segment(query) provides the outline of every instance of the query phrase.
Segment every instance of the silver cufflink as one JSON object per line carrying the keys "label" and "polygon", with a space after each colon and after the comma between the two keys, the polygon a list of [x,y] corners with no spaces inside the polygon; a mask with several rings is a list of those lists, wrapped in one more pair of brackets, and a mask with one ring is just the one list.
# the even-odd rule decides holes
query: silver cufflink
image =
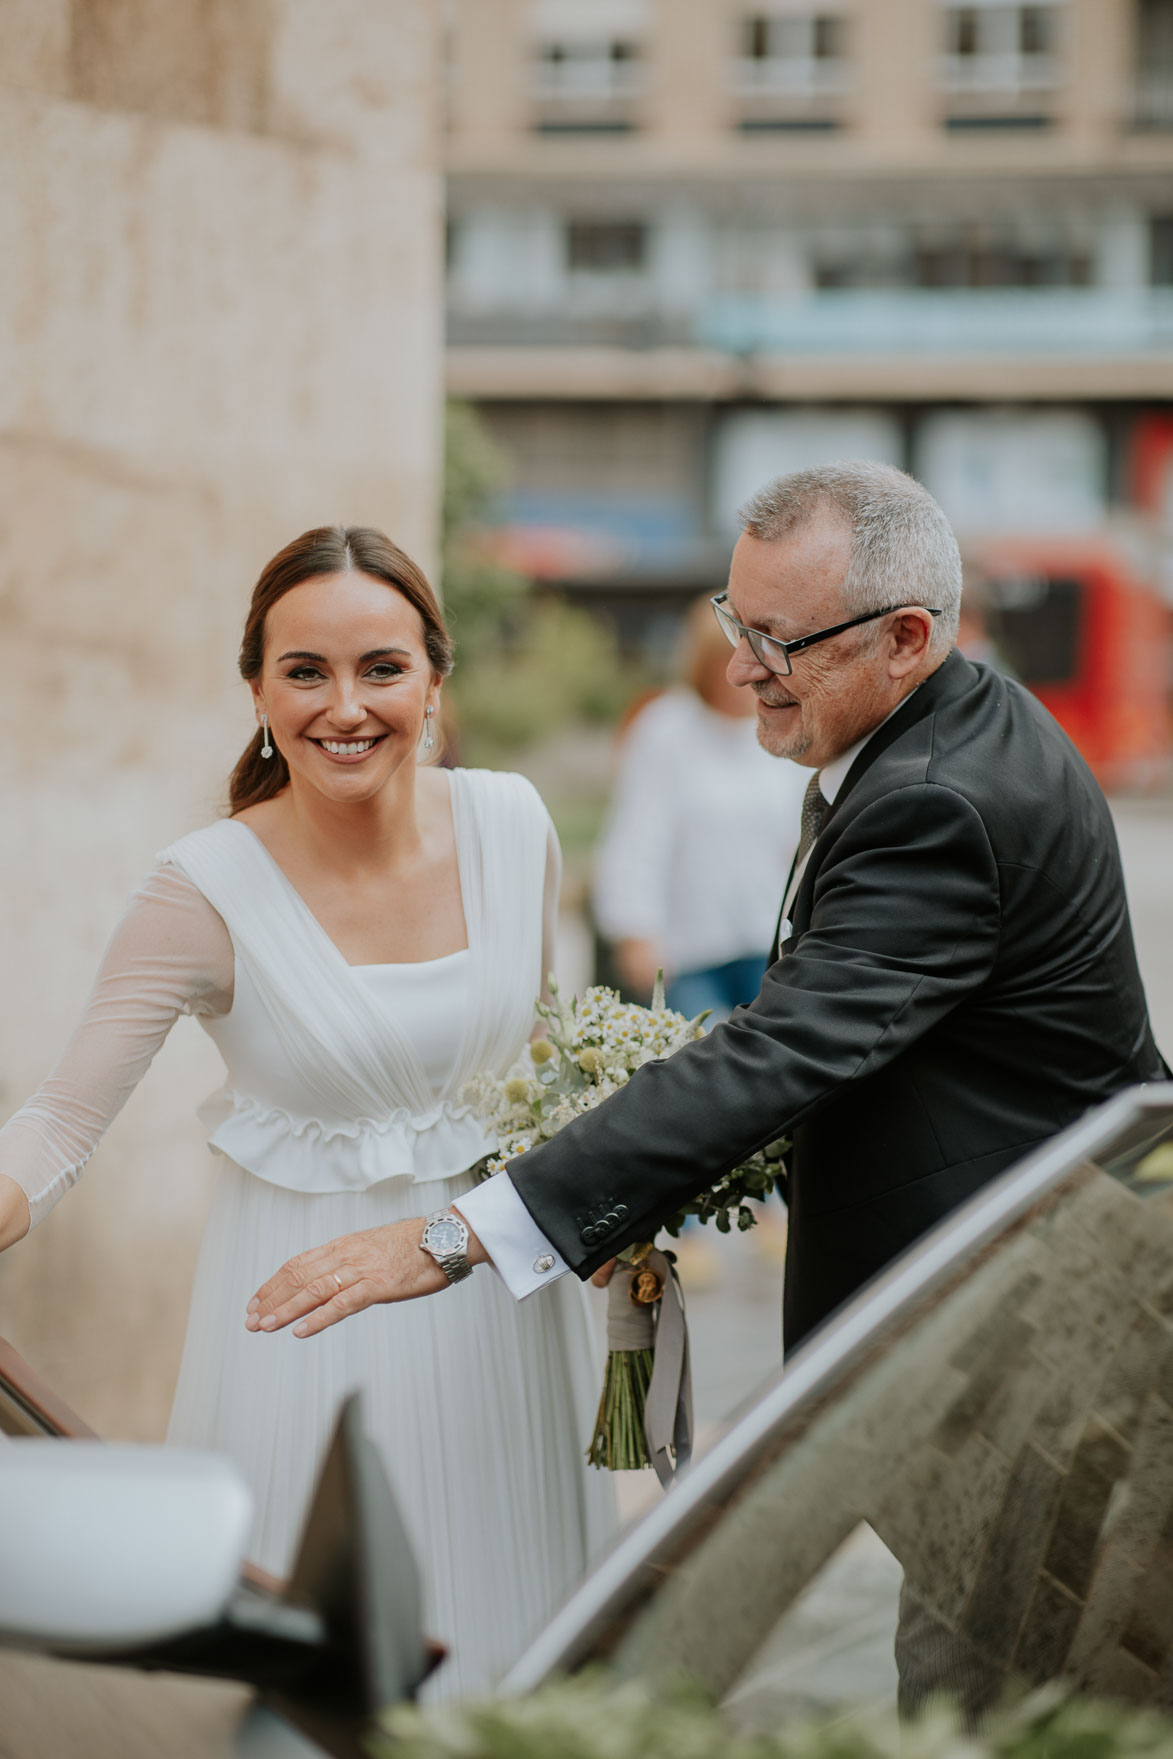
{"label": "silver cufflink", "polygon": [[534,1261],[533,1266],[533,1270],[538,1273],[543,1274],[554,1268],[555,1263],[555,1259],[552,1255],[544,1254],[537,1257]]}

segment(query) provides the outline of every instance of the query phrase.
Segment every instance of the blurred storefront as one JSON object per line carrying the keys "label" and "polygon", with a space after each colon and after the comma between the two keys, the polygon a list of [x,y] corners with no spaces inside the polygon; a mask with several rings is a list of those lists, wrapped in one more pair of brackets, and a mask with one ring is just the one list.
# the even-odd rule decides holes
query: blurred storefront
{"label": "blurred storefront", "polygon": [[[1063,715],[1107,778],[1142,781],[1167,745],[1168,616],[1173,564],[1173,0],[592,0],[454,0],[449,9],[448,387],[477,404],[514,458],[515,483],[501,511],[508,553],[532,574],[610,612],[629,647],[662,650],[683,599],[722,579],[739,500],[771,474],[835,457],[867,454],[913,469],[942,500],[979,572],[991,543],[1017,545],[1040,577],[1085,581],[1085,604],[1100,604],[1108,569],[1122,628],[1142,650],[1156,693],[1133,689],[1131,713],[1148,717],[1142,755],[1088,733],[1088,715]],[[1081,688],[1111,695],[1094,667]]]}

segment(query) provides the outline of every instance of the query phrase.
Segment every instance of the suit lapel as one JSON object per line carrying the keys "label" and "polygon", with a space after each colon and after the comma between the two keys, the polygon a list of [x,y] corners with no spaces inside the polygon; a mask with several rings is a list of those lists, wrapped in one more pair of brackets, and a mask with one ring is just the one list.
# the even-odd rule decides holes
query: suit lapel
{"label": "suit lapel", "polygon": [[[908,729],[936,713],[938,707],[972,687],[976,676],[974,666],[954,648],[936,671],[927,678],[867,742],[852,764],[825,817],[819,837],[831,826],[851,792],[872,766]],[[809,917],[809,902],[818,865],[816,840],[793,902],[792,935],[801,931],[798,925],[804,916]],[[779,937],[784,919],[785,903],[790,891],[796,863],[792,862],[783,895],[771,950],[771,961],[779,956]]]}

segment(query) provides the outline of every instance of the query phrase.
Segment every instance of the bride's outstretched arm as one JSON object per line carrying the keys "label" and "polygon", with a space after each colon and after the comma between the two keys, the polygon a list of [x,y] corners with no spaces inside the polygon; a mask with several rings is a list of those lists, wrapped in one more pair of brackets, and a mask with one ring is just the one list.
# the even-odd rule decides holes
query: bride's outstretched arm
{"label": "bride's outstretched arm", "polygon": [[40,1220],[75,1181],[106,1130],[146,1070],[180,1012],[224,1012],[231,1003],[233,964],[231,941],[220,917],[185,876],[171,866],[157,868],[133,897],[110,942],[83,1014],[53,1073],[0,1131],[0,1250],[19,1239]]}

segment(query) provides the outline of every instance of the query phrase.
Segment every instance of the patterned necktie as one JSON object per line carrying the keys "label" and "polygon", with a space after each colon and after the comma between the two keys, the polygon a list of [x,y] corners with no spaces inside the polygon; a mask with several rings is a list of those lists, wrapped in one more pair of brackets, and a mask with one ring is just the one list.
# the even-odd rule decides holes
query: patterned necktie
{"label": "patterned necktie", "polygon": [[829,804],[822,794],[819,785],[820,773],[816,772],[811,778],[804,796],[800,824],[800,837],[795,858],[795,873],[801,867],[819,834],[829,809]]}

